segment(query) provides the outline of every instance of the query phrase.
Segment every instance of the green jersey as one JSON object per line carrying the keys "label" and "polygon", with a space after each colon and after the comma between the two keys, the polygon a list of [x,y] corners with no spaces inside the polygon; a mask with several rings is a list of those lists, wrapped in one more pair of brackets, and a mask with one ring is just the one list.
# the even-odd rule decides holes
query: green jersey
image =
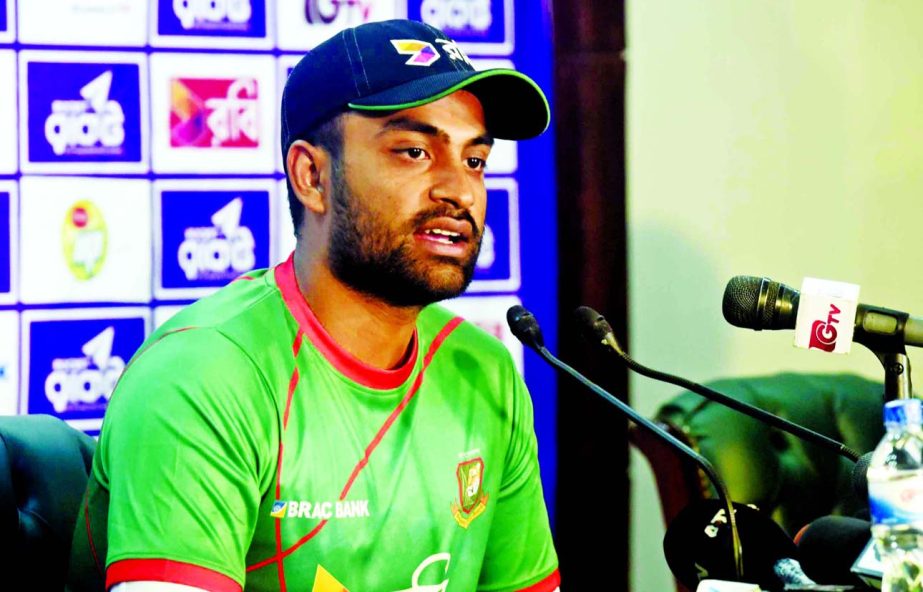
{"label": "green jersey", "polygon": [[337,346],[311,312],[298,288],[291,259],[273,269],[254,272],[184,310],[153,334],[134,357],[116,387],[105,418],[72,554],[72,590],[84,590],[83,582],[104,576],[107,588],[124,581],[168,581],[216,591],[376,592],[552,591],[558,587],[557,564],[541,490],[530,397],[502,343],[440,307],[431,305],[420,313],[407,361],[392,371],[371,368]]}

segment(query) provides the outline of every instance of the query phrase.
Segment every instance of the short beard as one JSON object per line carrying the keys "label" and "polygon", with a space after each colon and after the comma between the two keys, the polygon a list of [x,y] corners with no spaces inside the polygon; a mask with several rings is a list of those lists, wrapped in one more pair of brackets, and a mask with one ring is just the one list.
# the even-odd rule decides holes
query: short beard
{"label": "short beard", "polygon": [[445,204],[421,213],[408,223],[409,234],[428,220],[440,217],[449,217],[466,220],[471,224],[475,249],[469,260],[461,263],[451,258],[441,258],[444,262],[453,266],[461,272],[460,281],[440,278],[443,274],[434,268],[424,269],[426,264],[413,260],[413,244],[396,238],[392,229],[383,228],[374,215],[362,207],[348,186],[342,161],[338,158],[332,165],[331,186],[332,222],[328,253],[329,266],[334,277],[357,291],[396,307],[420,307],[460,295],[470,283],[474,273],[482,232],[468,212]]}

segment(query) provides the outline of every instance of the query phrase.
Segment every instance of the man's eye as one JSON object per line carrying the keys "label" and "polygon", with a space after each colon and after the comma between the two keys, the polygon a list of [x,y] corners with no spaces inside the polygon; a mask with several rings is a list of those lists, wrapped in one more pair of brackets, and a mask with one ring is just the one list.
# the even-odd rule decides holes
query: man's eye
{"label": "man's eye", "polygon": [[468,157],[467,160],[467,164],[469,168],[476,169],[482,169],[486,167],[486,160],[476,157]]}
{"label": "man's eye", "polygon": [[408,148],[403,151],[412,159],[417,160],[421,158],[425,155],[425,151],[420,148]]}

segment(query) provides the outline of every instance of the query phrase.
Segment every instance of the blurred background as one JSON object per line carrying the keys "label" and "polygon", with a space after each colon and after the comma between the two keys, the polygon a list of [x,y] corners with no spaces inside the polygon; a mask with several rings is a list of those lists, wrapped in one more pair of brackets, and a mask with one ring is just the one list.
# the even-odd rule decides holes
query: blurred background
{"label": "blurred background", "polygon": [[0,0],[0,195],[0,413],[50,413],[96,435],[114,379],[146,335],[175,310],[253,268],[270,266],[287,256],[293,244],[277,144],[278,99],[285,77],[300,55],[339,29],[366,21],[406,16],[431,22],[457,40],[478,68],[512,65],[533,77],[548,93],[553,113],[552,128],[538,141],[499,144],[489,162],[490,231],[470,293],[449,305],[506,341],[520,362],[535,401],[542,470],[566,588],[662,592],[675,586],[660,549],[664,529],[659,498],[648,462],[628,445],[625,422],[610,406],[555,375],[505,331],[504,310],[519,301],[535,312],[553,350],[649,417],[681,389],[626,374],[612,359],[585,345],[570,317],[575,306],[588,304],[605,314],[636,360],[701,382],[782,372],[855,373],[881,381],[881,363],[858,345],[846,356],[794,349],[792,331],[758,333],[731,327],[721,316],[721,297],[732,275],[766,276],[798,288],[806,275],[860,284],[860,301],[918,313],[923,309],[923,282],[915,277],[923,192],[923,6],[913,0],[861,1],[605,0]]}

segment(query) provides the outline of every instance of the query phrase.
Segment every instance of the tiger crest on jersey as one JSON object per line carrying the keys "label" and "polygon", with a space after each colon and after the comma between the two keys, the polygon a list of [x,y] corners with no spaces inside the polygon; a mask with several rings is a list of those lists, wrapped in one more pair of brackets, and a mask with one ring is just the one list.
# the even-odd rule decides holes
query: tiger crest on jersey
{"label": "tiger crest on jersey", "polygon": [[460,526],[465,528],[485,511],[489,496],[483,489],[484,461],[479,457],[457,464],[456,475],[458,483],[458,500],[452,502],[451,507],[453,516]]}

